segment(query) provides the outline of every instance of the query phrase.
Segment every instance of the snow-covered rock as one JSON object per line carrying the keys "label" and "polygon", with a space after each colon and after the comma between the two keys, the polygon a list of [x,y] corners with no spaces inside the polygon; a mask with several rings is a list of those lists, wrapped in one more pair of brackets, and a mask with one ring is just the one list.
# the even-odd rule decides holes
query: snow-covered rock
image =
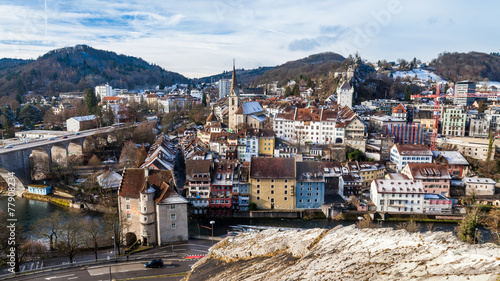
{"label": "snow-covered rock", "polygon": [[399,280],[474,280],[497,281],[500,273],[500,246],[492,244],[472,245],[461,242],[450,232],[409,233],[404,230],[395,230],[388,228],[358,229],[354,226],[344,227],[340,226],[331,230],[317,229],[286,231],[280,231],[273,229],[251,234],[245,234],[225,239],[212,247],[209,254],[194,265],[192,271],[184,280]]}

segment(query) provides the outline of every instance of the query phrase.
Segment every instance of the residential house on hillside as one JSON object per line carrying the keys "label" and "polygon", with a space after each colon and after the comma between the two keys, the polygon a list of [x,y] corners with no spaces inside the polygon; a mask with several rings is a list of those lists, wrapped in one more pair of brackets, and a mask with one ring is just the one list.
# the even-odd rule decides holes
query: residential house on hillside
{"label": "residential house on hillside", "polygon": [[173,170],[178,152],[176,147],[174,143],[164,133],[158,137],[154,143],[150,148],[147,156],[144,163],[139,167],[143,168],[165,170]]}
{"label": "residential house on hillside", "polygon": [[171,170],[153,170],[137,168],[124,170],[122,180],[118,192],[118,204],[119,214],[121,218],[123,235],[132,234],[145,245],[149,245],[154,244],[159,245],[179,241],[187,241],[188,237],[187,214],[187,205],[188,201],[178,194],[174,188],[175,185]]}
{"label": "residential house on hillside", "polygon": [[345,174],[339,177],[338,193],[344,200],[348,200],[350,196],[360,197],[362,195],[363,187],[363,178],[357,173],[354,173],[350,174]]}
{"label": "residential house on hillside", "polygon": [[233,211],[232,199],[233,181],[236,167],[238,163],[237,160],[221,160],[218,162],[214,163],[214,167],[212,181],[210,187],[210,195],[209,208],[211,216],[231,216]]}
{"label": "residential house on hillside", "polygon": [[401,118],[399,119],[407,120],[407,109],[404,105],[400,103],[400,104],[393,108],[392,110],[392,114],[391,116],[395,118]]}
{"label": "residential house on hillside", "polygon": [[296,196],[295,191],[296,175],[295,158],[273,158],[255,157],[251,159],[250,172],[250,201],[257,204],[257,209],[295,209]]}
{"label": "residential house on hillside", "polygon": [[266,156],[271,156],[274,154],[275,140],[275,134],[273,130],[264,129],[260,129],[258,134],[259,140],[259,146],[258,144],[259,150],[259,155]]}

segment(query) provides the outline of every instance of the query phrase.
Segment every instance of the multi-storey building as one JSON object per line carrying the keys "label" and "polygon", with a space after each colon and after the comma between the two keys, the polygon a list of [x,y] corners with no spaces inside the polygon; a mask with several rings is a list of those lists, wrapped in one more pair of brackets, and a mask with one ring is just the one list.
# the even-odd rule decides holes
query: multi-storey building
{"label": "multi-storey building", "polygon": [[250,196],[249,177],[249,162],[245,162],[241,165],[237,165],[237,170],[236,168],[233,183],[233,210],[238,211],[248,211],[249,209]]}
{"label": "multi-storey building", "polygon": [[449,136],[465,136],[466,117],[467,115],[462,108],[450,107],[444,107],[441,117],[442,125],[442,135]]}
{"label": "multi-storey building", "polygon": [[395,125],[391,124],[388,128],[388,134],[394,136],[395,142],[401,144],[422,144],[424,137],[424,128],[421,124],[415,123],[407,123],[403,124],[399,124]]}
{"label": "multi-storey building", "polygon": [[408,163],[401,172],[402,174],[407,176],[410,179],[418,180],[422,181],[423,186],[426,193],[435,194],[440,194],[449,198],[450,194],[450,183],[451,177],[448,171],[446,166],[434,163]]}
{"label": "multi-storey building", "polygon": [[483,117],[472,118],[470,119],[469,132],[469,136],[472,137],[487,138],[489,137],[490,129],[490,121]]}
{"label": "multi-storey building", "polygon": [[256,204],[258,209],[295,209],[296,196],[295,192],[296,175],[295,158],[277,158],[255,157],[251,159],[250,172],[250,201]]}
{"label": "multi-storey building", "polygon": [[259,140],[258,149],[259,147],[259,155],[266,156],[271,156],[274,154],[275,140],[275,135],[273,130],[261,129],[258,134]]}
{"label": "multi-storey building", "polygon": [[344,164],[348,170],[350,174],[356,174],[360,175],[363,181],[362,187],[368,187],[374,179],[379,179],[384,177],[386,171],[384,161],[372,162],[365,162],[351,161]]}
{"label": "multi-storey building", "polygon": [[229,96],[231,84],[231,80],[229,79],[222,79],[218,81],[219,91],[219,99]]}
{"label": "multi-storey building", "polygon": [[391,156],[390,161],[396,164],[396,169],[398,172],[402,170],[404,166],[408,163],[432,163],[432,159],[433,155],[431,151],[428,147],[424,145],[406,144],[394,144],[391,148]]}
{"label": "multi-storey building", "polygon": [[232,197],[234,172],[237,164],[237,160],[221,160],[218,162],[214,163],[214,168],[212,180],[210,188],[210,199],[209,203],[210,215],[215,216],[228,216],[232,215],[233,210],[232,206],[233,202]]}
{"label": "multi-storey building", "polygon": [[323,174],[324,168],[323,162],[313,161],[308,161],[306,162],[296,162],[296,170],[296,209],[319,209],[324,202],[324,195],[325,179]]}
{"label": "multi-storey building", "polygon": [[476,83],[472,81],[460,81],[455,84],[453,102],[456,105],[464,106],[468,106],[473,104],[475,100],[474,95],[476,91]]}
{"label": "multi-storey building", "polygon": [[194,210],[194,214],[206,214],[209,206],[209,198],[211,182],[211,175],[213,167],[213,163],[212,160],[186,160],[186,179],[187,193],[186,198],[193,206]]}
{"label": "multi-storey building", "polygon": [[[302,145],[306,143],[323,144],[343,144],[346,138],[362,142],[362,138],[365,134],[365,126],[356,116],[356,115],[350,108],[346,107],[335,106],[333,109],[311,108],[296,108],[291,112],[276,114],[273,124],[273,128],[277,137],[289,142],[297,143]],[[349,133],[348,138],[345,134]]]}
{"label": "multi-storey building", "polygon": [[358,197],[362,195],[363,187],[363,178],[357,173],[353,173],[351,174],[345,174],[339,177],[338,194],[345,200],[346,200],[351,196],[353,196]]}
{"label": "multi-storey building", "polygon": [[413,212],[422,213],[424,209],[424,198],[425,192],[421,181],[416,180],[386,179],[377,179],[372,182],[370,190],[370,198],[375,205],[377,211],[388,212],[404,212],[411,213]]}

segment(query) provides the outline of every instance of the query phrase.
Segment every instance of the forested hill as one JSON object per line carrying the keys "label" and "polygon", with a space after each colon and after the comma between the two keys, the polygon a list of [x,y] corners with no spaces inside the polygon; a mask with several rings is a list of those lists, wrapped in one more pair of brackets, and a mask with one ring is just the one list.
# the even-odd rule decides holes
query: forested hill
{"label": "forested hill", "polygon": [[[269,70],[274,68],[272,67],[261,67],[247,70],[245,69],[236,69],[237,80],[239,84],[246,85],[246,86],[250,85],[264,73]],[[216,82],[222,79],[231,79],[232,75],[232,71],[225,71],[225,72],[218,74],[201,78],[194,79],[193,82],[197,84],[200,83],[207,83]]]}
{"label": "forested hill", "polygon": [[273,68],[267,71],[258,78],[257,78],[253,85],[257,85],[277,81],[281,85],[285,84],[290,79],[299,79],[299,76],[304,76],[308,78],[314,78],[319,75],[326,75],[331,71],[340,66],[341,62],[345,60],[345,58],[337,53],[328,52],[324,53],[315,54],[305,58],[293,61],[287,62],[279,66]]}
{"label": "forested hill", "polygon": [[45,94],[52,94],[69,91],[81,91],[87,88],[106,83],[116,88],[137,89],[154,87],[162,83],[167,86],[176,83],[187,83],[188,79],[180,74],[168,71],[156,65],[147,62],[140,58],[118,54],[108,51],[95,49],[85,45],[76,46],[53,50],[35,60],[24,60],[4,59],[0,60],[0,96],[7,95],[25,94],[29,91]]}
{"label": "forested hill", "polygon": [[446,52],[441,54],[431,62],[431,66],[435,69],[435,73],[448,80],[455,81],[467,80],[482,81],[486,78],[491,81],[500,81],[500,55],[497,53],[493,54],[489,54],[477,52],[461,53],[450,53]]}

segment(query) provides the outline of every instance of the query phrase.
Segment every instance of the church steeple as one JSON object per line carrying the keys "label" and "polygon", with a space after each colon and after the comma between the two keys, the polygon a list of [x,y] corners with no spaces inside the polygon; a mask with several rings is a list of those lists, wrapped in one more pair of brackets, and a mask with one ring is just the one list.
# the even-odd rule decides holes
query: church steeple
{"label": "church steeple", "polygon": [[230,90],[230,95],[234,95],[238,96],[238,85],[236,76],[235,65],[235,60],[233,57],[233,67],[232,80]]}

